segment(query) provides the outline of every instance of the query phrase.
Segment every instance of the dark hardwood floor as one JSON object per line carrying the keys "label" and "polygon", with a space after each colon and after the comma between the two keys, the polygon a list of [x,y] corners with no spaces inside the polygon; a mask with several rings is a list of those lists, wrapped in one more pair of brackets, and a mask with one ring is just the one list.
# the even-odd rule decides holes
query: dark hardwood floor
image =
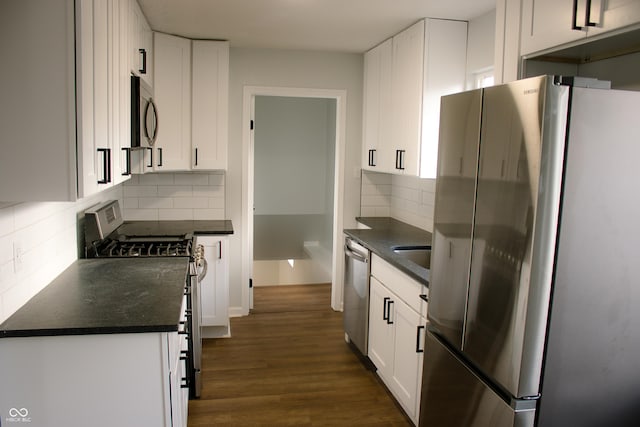
{"label": "dark hardwood floor", "polygon": [[203,340],[203,387],[201,399],[189,401],[189,426],[406,426],[412,425],[381,383],[374,372],[366,368],[345,342],[342,324],[342,313],[334,312],[330,307],[330,284],[314,285],[267,287],[254,288],[254,309],[249,316],[231,319],[232,338]]}

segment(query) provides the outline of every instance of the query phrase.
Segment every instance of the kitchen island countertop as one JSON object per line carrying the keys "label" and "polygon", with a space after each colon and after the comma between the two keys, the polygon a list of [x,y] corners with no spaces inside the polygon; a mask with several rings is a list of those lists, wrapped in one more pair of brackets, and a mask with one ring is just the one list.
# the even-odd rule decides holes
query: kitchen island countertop
{"label": "kitchen island countertop", "polygon": [[189,265],[189,257],[164,257],[160,258],[119,258],[81,259],[76,261],[4,322],[0,326],[0,338],[10,337],[156,332],[172,332],[178,330],[181,308]]}
{"label": "kitchen island countertop", "polygon": [[385,260],[423,285],[428,286],[429,270],[409,261],[393,252],[393,246],[431,246],[432,233],[389,217],[357,217],[357,221],[371,229],[345,229],[344,233],[357,241]]}

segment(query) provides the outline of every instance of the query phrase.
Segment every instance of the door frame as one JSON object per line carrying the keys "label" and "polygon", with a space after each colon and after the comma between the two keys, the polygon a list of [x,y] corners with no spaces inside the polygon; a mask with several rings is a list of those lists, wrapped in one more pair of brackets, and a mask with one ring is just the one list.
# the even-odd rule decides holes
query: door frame
{"label": "door frame", "polygon": [[336,103],[334,200],[333,207],[333,235],[331,304],[332,310],[342,311],[342,281],[338,274],[342,271],[341,266],[343,218],[343,208],[344,171],[346,142],[346,110],[347,90],[283,87],[244,86],[243,90],[242,137],[242,218],[241,226],[242,244],[242,312],[246,316],[253,305],[253,295],[252,290],[249,286],[253,271],[253,241],[254,171],[254,149],[253,132],[250,125],[255,118],[255,96],[268,96],[335,99]]}

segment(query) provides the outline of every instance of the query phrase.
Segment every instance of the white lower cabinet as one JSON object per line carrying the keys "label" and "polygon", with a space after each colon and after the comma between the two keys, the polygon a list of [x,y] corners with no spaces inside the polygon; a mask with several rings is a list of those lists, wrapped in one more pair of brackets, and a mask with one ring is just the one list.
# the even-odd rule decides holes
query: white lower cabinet
{"label": "white lower cabinet", "polygon": [[18,408],[26,414],[30,425],[79,427],[146,426],[186,427],[187,403],[180,396],[181,364],[175,365],[175,353],[169,349],[183,337],[176,332],[165,333],[148,333],[4,338],[0,340],[0,352],[2,359],[0,366],[0,414],[3,420],[11,415],[10,408]]}
{"label": "white lower cabinet", "polygon": [[197,243],[204,245],[204,254],[207,265],[207,272],[200,284],[201,316],[201,325],[206,328],[203,332],[205,337],[210,337],[208,327],[229,327],[229,316],[228,312],[229,298],[229,281],[228,277],[229,265],[229,252],[228,239],[226,236],[214,235],[197,235]]}
{"label": "white lower cabinet", "polygon": [[[7,422],[26,423],[36,426],[97,427],[136,427],[140,426],[187,427],[188,397],[186,363],[182,358],[188,348],[186,333],[177,332],[162,332],[19,337],[0,339],[0,352],[2,359],[0,366],[0,419],[15,418],[16,407],[26,416]],[[182,301],[180,324],[186,322],[186,295]]]}
{"label": "white lower cabinet", "polygon": [[420,294],[426,293],[425,287],[373,254],[370,293],[369,342],[368,354],[377,369],[378,374],[413,422],[418,424],[426,319],[427,303],[420,299]]}

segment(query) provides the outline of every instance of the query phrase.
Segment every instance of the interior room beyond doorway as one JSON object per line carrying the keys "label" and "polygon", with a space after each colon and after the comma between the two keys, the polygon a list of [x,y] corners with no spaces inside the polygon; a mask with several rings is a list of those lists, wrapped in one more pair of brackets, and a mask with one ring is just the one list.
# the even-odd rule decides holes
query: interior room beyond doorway
{"label": "interior room beyond doorway", "polygon": [[332,266],[336,132],[336,99],[275,96],[256,96],[254,110],[254,191],[253,286],[328,283],[332,282]]}

